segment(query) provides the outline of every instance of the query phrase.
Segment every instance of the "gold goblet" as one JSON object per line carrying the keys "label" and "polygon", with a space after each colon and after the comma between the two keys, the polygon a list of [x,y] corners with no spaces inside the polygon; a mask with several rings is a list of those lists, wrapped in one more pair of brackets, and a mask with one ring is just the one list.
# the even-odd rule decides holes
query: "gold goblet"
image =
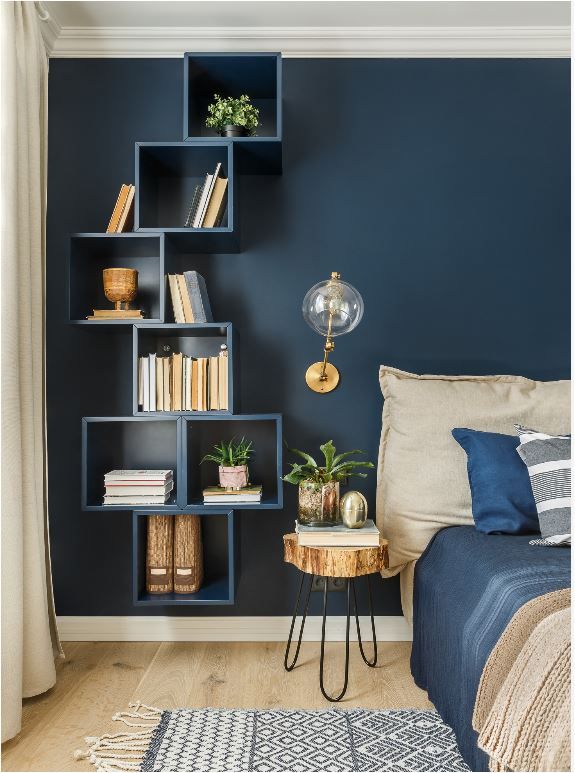
{"label": "gold goblet", "polygon": [[109,268],[103,270],[103,275],[104,293],[107,300],[115,304],[115,311],[121,311],[124,303],[124,310],[128,310],[130,302],[134,300],[137,294],[138,286],[138,271],[134,269],[120,268]]}

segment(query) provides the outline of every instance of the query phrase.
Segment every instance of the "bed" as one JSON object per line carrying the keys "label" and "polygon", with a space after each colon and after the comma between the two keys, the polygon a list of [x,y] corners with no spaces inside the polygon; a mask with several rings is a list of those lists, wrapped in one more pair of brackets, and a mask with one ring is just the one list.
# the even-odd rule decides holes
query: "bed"
{"label": "bed", "polygon": [[473,708],[482,671],[489,655],[516,611],[524,604],[537,596],[570,586],[570,549],[529,545],[530,536],[493,535],[480,534],[473,526],[453,526],[438,531],[416,564],[414,582],[412,673],[418,686],[427,691],[439,714],[454,730],[462,756],[472,771],[489,771],[488,758],[477,746],[477,735],[472,728]]}

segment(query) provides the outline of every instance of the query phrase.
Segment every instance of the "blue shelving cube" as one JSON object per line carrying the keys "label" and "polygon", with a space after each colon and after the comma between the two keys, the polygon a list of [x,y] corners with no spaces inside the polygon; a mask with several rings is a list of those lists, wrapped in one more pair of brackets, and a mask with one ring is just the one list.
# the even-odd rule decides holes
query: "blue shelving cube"
{"label": "blue shelving cube", "polygon": [[[146,553],[147,517],[159,514],[155,509],[138,510],[132,513],[133,535],[133,602],[135,606],[182,606],[205,605],[230,605],[234,603],[238,574],[238,535],[237,528],[234,524],[234,515],[232,511],[214,508],[209,514],[201,513],[201,525],[203,550],[204,578],[202,586],[199,591],[193,594],[168,593],[156,594],[148,593],[146,589]],[[178,514],[170,512],[171,516]]]}
{"label": "blue shelving cube", "polygon": [[[136,174],[136,191],[134,229],[138,233],[160,231],[169,234],[173,243],[181,242],[190,252],[231,253],[239,251],[239,219],[237,215],[237,185],[235,179],[233,145],[229,142],[203,140],[194,142],[146,143],[136,143],[135,152]],[[210,228],[189,228],[185,224],[196,187],[203,185],[206,175],[214,172],[218,163],[222,165],[221,174],[228,179],[227,194],[227,207],[221,226]]]}
{"label": "blue shelving cube", "polygon": [[[226,345],[228,354],[228,411],[208,411],[205,415],[212,416],[216,414],[228,415],[238,408],[239,403],[236,399],[237,391],[238,350],[237,336],[230,323],[206,323],[204,324],[166,324],[155,326],[135,324],[133,328],[133,409],[134,415],[141,416],[166,415],[166,412],[144,412],[138,405],[138,371],[139,357],[154,354],[163,357],[180,352],[193,358],[215,356],[220,352],[222,345]],[[186,414],[186,411],[170,412],[168,415]],[[192,415],[199,415],[200,412],[194,411]]]}
{"label": "blue shelving cube", "polygon": [[238,97],[246,93],[259,111],[259,124],[256,136],[231,138],[238,153],[238,172],[252,174],[282,173],[282,60],[280,53],[185,53],[184,58],[184,119],[183,136],[185,140],[216,136],[214,130],[206,127],[205,122],[208,115],[208,106],[213,100],[215,92],[222,97]]}

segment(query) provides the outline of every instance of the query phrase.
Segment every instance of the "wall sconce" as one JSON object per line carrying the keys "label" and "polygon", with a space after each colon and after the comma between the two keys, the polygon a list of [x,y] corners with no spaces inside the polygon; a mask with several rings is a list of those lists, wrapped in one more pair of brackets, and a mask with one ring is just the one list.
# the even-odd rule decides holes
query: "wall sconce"
{"label": "wall sconce", "polygon": [[305,377],[308,387],[319,394],[333,391],[338,385],[340,378],[339,371],[328,360],[328,356],[334,349],[334,337],[351,332],[361,321],[364,309],[363,297],[353,286],[341,280],[339,273],[333,272],[330,279],[316,284],[306,293],[303,303],[303,316],[307,323],[319,334],[325,337],[323,362],[316,362],[307,369]]}

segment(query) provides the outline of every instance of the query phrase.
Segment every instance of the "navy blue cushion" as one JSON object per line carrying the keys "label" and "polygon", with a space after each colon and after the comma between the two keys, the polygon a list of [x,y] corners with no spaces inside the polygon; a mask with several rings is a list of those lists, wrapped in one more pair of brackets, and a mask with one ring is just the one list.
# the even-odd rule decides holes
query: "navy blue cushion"
{"label": "navy blue cushion", "polygon": [[472,513],[477,530],[487,534],[519,534],[539,532],[539,524],[535,502],[527,469],[516,450],[520,442],[518,437],[463,428],[452,429],[453,436],[467,454],[467,466],[472,502]]}

